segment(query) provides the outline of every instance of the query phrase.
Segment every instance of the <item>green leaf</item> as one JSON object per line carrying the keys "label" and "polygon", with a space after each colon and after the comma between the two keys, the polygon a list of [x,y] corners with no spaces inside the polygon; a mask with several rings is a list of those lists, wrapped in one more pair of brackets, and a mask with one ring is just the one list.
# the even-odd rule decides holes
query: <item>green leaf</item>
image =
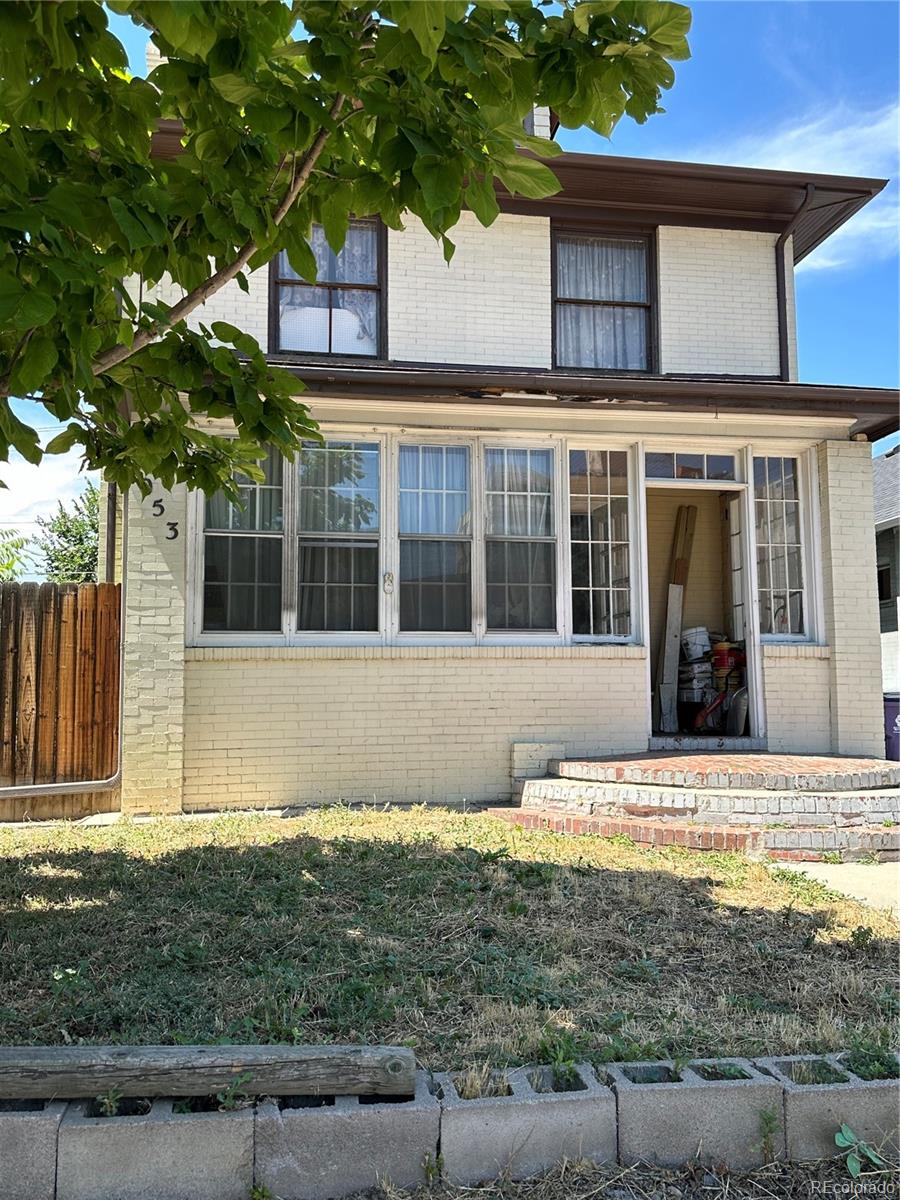
{"label": "green leaf", "polygon": [[425,201],[432,213],[458,203],[462,187],[463,171],[462,163],[457,160],[436,160],[429,159],[417,159],[413,166],[413,174],[420,184]]}
{"label": "green leaf", "polygon": [[301,235],[293,231],[288,231],[285,235],[284,247],[291,267],[306,282],[315,283],[317,278],[317,264],[315,256],[307,240]]}
{"label": "green leaf", "polygon": [[13,327],[20,330],[38,327],[47,323],[54,315],[56,311],[56,304],[50,296],[42,292],[33,290],[25,293],[18,303],[13,320]]}
{"label": "green leaf", "polygon": [[557,178],[547,166],[533,159],[518,156],[512,159],[495,164],[495,170],[499,179],[510,193],[522,195],[529,198],[538,199],[557,193],[561,186]]}
{"label": "green leaf", "polygon": [[391,14],[401,30],[411,32],[426,58],[433,63],[444,35],[446,18],[445,6],[443,0],[395,0],[391,7]]}
{"label": "green leaf", "polygon": [[233,73],[227,73],[210,77],[210,83],[220,95],[230,103],[242,106],[251,101],[263,99],[263,93],[257,85],[244,77]]}
{"label": "green leaf", "polygon": [[686,6],[661,0],[652,0],[652,2],[640,4],[640,18],[647,32],[648,37],[661,46],[679,46],[691,28],[691,10]]}
{"label": "green leaf", "polygon": [[235,340],[241,335],[241,331],[231,324],[223,321],[214,321],[211,325],[212,333],[218,340],[229,343],[234,344]]}
{"label": "green leaf", "polygon": [[80,425],[70,424],[59,434],[54,437],[45,447],[45,454],[62,454],[67,452],[74,446],[82,442],[84,438],[84,432]]}
{"label": "green leaf", "polygon": [[16,365],[12,378],[13,391],[22,394],[29,394],[37,391],[54,369],[58,360],[58,351],[53,341],[45,336],[39,335],[30,339]]}
{"label": "green leaf", "polygon": [[846,1156],[847,1167],[850,1174],[855,1179],[861,1174],[861,1161],[858,1155],[854,1150]]}
{"label": "green leaf", "polygon": [[143,225],[120,198],[112,196],[107,199],[109,207],[117,226],[127,240],[129,249],[133,250],[153,245],[154,240]]}
{"label": "green leaf", "polygon": [[472,176],[465,190],[465,200],[468,206],[474,213],[481,224],[486,227],[490,226],[499,213],[499,205],[493,185],[493,176],[489,174],[478,176]]}

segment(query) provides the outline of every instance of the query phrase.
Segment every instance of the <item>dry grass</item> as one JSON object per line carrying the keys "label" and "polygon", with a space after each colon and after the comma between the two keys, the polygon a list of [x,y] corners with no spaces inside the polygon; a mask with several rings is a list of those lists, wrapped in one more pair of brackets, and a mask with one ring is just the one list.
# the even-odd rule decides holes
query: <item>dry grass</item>
{"label": "dry grass", "polygon": [[[674,1170],[643,1167],[594,1166],[586,1163],[565,1165],[542,1177],[516,1183],[502,1180],[473,1187],[455,1188],[448,1185],[436,1185],[410,1193],[390,1188],[367,1193],[358,1200],[802,1200],[812,1200],[817,1196],[849,1196],[850,1179],[842,1163],[831,1161],[805,1164],[773,1164],[744,1175],[719,1172],[695,1166]],[[880,1174],[861,1177],[856,1195],[896,1196],[900,1190],[897,1172],[889,1169]],[[865,1192],[863,1186],[888,1190]]]}
{"label": "dry grass", "polygon": [[491,1064],[751,1054],[892,1045],[899,1006],[896,969],[899,923],[792,873],[775,871],[735,855],[638,849],[623,839],[566,838],[514,829],[492,818],[430,808],[407,811],[330,808],[291,819],[239,816],[95,828],[71,827],[0,829],[0,1042],[386,1041],[411,1044],[425,1066],[450,1068]]}

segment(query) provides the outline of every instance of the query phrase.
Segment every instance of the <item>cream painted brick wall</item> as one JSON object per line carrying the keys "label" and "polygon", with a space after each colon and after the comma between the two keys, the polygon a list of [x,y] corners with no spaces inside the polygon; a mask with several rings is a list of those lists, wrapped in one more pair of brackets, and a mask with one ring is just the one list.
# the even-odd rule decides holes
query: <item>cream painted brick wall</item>
{"label": "cream painted brick wall", "polygon": [[185,681],[185,809],[249,806],[280,806],[327,801],[483,802],[509,796],[512,742],[563,742],[571,755],[647,749],[645,659],[635,647],[606,650],[514,648],[278,651],[188,650]]}
{"label": "cream painted brick wall", "polygon": [[[129,495],[125,603],[122,809],[127,812],[180,812],[183,774],[185,603],[186,490],[182,487],[170,493],[160,488],[144,499],[134,489]],[[177,522],[179,537],[170,540],[166,537],[169,522]],[[158,516],[152,511],[155,500],[161,500],[166,511]]]}
{"label": "cream painted brick wall", "polygon": [[661,367],[665,373],[705,372],[725,374],[778,375],[779,369],[774,233],[661,226],[658,239]]}
{"label": "cream painted brick wall", "polygon": [[444,262],[441,247],[415,218],[410,217],[404,232],[388,231],[388,338],[390,358],[402,361],[543,367],[551,366],[550,222],[543,218],[502,214],[488,230],[466,211],[449,235],[458,248],[449,266]]}
{"label": "cream painted brick wall", "polygon": [[[264,353],[268,347],[268,265],[249,275],[249,292],[245,294],[236,283],[229,283],[190,315],[187,322],[189,327],[196,330],[200,323],[208,325],[219,320],[230,322],[256,339]],[[158,300],[171,305],[180,300],[185,290],[166,279],[149,291],[144,298]],[[132,295],[137,294],[132,286]]]}
{"label": "cream painted brick wall", "polygon": [[763,670],[768,750],[774,753],[829,753],[831,749],[830,676],[829,650],[825,647],[769,645],[763,648]]}
{"label": "cream painted brick wall", "polygon": [[818,445],[826,640],[831,649],[830,670],[832,747],[834,753],[883,755],[883,709],[881,687],[881,647],[876,585],[876,567],[872,483],[871,446],[864,442],[825,441]]}

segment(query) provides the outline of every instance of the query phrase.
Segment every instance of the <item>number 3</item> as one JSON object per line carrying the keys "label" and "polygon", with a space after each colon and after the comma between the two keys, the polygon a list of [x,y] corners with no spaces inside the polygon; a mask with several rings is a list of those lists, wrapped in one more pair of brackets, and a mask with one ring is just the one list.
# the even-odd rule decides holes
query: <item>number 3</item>
{"label": "number 3", "polygon": [[177,539],[179,535],[178,528],[178,522],[170,521],[167,524],[167,529],[166,540],[173,540]]}

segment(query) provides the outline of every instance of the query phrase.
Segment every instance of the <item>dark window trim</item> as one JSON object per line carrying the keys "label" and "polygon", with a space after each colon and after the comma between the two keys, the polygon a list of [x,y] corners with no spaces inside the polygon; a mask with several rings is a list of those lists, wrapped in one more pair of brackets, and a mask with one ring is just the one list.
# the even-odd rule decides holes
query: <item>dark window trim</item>
{"label": "dark window trim", "polygon": [[[635,307],[648,309],[647,362],[645,368],[625,373],[640,376],[656,374],[659,369],[659,309],[657,247],[658,230],[656,226],[619,226],[557,222],[551,220],[551,333],[553,369],[575,371],[588,375],[605,376],[622,376],[623,370],[616,368],[594,368],[560,364],[558,358],[556,323],[557,305],[567,303],[608,307]],[[575,298],[559,296],[557,283],[558,239],[560,235],[606,238],[615,240],[642,239],[646,246],[647,302],[579,300]]]}
{"label": "dark window trim", "polygon": [[268,303],[268,356],[277,355],[285,360],[301,362],[318,360],[324,358],[330,361],[353,364],[372,363],[384,363],[388,361],[387,295],[387,229],[383,222],[376,218],[353,219],[351,223],[375,225],[377,233],[377,275],[375,284],[327,283],[305,286],[319,286],[333,290],[347,289],[372,291],[378,295],[377,349],[376,355],[356,355],[336,354],[326,351],[303,351],[283,349],[280,344],[280,326],[278,314],[278,297],[280,281],[278,274],[278,254],[269,262]]}

